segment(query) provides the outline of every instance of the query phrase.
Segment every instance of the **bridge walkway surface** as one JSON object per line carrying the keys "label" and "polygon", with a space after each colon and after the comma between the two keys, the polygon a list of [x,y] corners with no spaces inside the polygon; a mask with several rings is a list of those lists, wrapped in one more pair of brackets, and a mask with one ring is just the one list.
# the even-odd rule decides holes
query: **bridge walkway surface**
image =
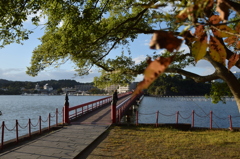
{"label": "bridge walkway surface", "polygon": [[[0,151],[0,158],[3,159],[70,159],[85,158],[83,154],[86,149],[106,131],[111,125],[111,105],[109,104],[84,115],[72,121],[69,125],[57,130],[51,132],[34,140],[27,142],[23,144],[19,143],[18,145],[11,148],[4,149]],[[123,98],[118,101],[117,105],[129,97],[129,96]]]}

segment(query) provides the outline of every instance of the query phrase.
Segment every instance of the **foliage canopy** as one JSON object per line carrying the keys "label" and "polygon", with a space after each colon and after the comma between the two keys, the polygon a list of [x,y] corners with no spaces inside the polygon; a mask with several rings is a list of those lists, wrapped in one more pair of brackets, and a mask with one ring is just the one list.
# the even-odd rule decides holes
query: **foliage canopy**
{"label": "foliage canopy", "polygon": [[[139,74],[144,74],[144,80],[140,83],[136,93],[147,87],[160,75],[164,72],[177,73],[193,78],[197,82],[209,81],[220,78],[226,81],[240,108],[240,93],[237,89],[240,84],[229,70],[233,66],[240,68],[239,54],[240,48],[240,44],[239,40],[240,34],[240,3],[236,0],[182,0],[178,1],[172,0],[141,0],[137,1],[133,0],[124,0],[120,1],[108,0],[53,0],[49,1],[45,0],[14,0],[8,1],[4,0],[0,2],[1,10],[1,33],[2,47],[10,43],[15,42],[21,43],[21,41],[27,39],[31,31],[25,29],[23,23],[29,15],[36,14],[31,19],[34,25],[40,25],[40,18],[45,17],[48,21],[44,24],[45,30],[44,35],[40,38],[41,44],[34,49],[31,64],[27,71],[29,75],[35,76],[41,71],[50,65],[59,65],[69,60],[73,61],[76,66],[76,70],[80,76],[88,73],[93,66],[99,67],[103,75],[95,78],[95,84],[103,86],[108,84],[118,83],[125,84],[132,80]],[[129,55],[131,52],[129,45],[130,41],[134,41],[141,34],[153,34],[150,46],[151,49],[165,49],[164,53],[157,55],[149,51],[148,59],[137,65]],[[201,59],[204,59],[210,62],[216,70],[214,73],[206,76],[201,76],[184,70],[185,65],[194,64]],[[125,51],[116,56],[116,58],[108,58],[111,51],[119,47],[123,47]],[[189,48],[190,52],[187,53],[178,51],[184,42]]]}

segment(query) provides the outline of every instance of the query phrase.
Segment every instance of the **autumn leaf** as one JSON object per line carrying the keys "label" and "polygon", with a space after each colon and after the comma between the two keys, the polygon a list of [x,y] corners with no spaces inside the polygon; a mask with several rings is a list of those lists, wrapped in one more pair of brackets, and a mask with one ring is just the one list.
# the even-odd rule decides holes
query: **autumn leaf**
{"label": "autumn leaf", "polygon": [[206,34],[205,29],[203,25],[198,25],[200,26],[195,27],[195,34],[194,35],[199,38],[205,37]]}
{"label": "autumn leaf", "polygon": [[143,81],[140,82],[137,87],[133,94],[136,95],[141,93],[143,89],[147,89],[151,84],[155,80],[161,75],[170,64],[172,61],[174,57],[175,56],[170,56],[172,57],[160,57],[153,61],[149,62],[149,60],[148,59],[149,64],[145,70],[144,73],[144,77]]}
{"label": "autumn leaf", "polygon": [[231,35],[237,32],[226,25],[219,25],[221,26],[216,26],[217,29],[212,29],[214,35],[221,38],[228,37],[233,36]]}
{"label": "autumn leaf", "polygon": [[210,36],[210,44],[209,42],[210,55],[214,61],[221,63],[224,65],[225,65],[226,55],[227,55],[226,51],[224,47],[217,38],[216,38],[212,36]]}
{"label": "autumn leaf", "polygon": [[192,54],[195,59],[196,62],[203,58],[206,54],[206,50],[208,46],[207,40],[207,36],[205,36],[205,37],[198,40],[193,44],[192,49]]}
{"label": "autumn leaf", "polygon": [[229,12],[229,7],[225,2],[225,0],[217,0],[217,4],[216,11],[219,12],[220,16],[221,19],[225,21],[228,20]]}
{"label": "autumn leaf", "polygon": [[239,40],[236,44],[236,49],[240,49],[240,42]]}
{"label": "autumn leaf", "polygon": [[180,47],[182,43],[182,40],[177,38],[177,36],[176,38],[172,32],[162,31],[157,31],[155,32],[154,32],[153,36],[150,42],[150,48],[153,49],[157,49],[166,48],[169,52],[173,52],[175,48],[177,51]]}
{"label": "autumn leaf", "polygon": [[209,18],[209,23],[212,24],[218,24],[223,20],[218,16],[220,15],[214,15]]}
{"label": "autumn leaf", "polygon": [[240,33],[240,22],[239,22],[236,27],[236,32],[239,33]]}
{"label": "autumn leaf", "polygon": [[225,42],[229,45],[233,45],[237,40],[237,36],[232,36],[227,38],[223,41]]}
{"label": "autumn leaf", "polygon": [[239,59],[239,54],[235,54],[231,55],[231,56],[228,61],[228,70],[230,70],[236,63]]}

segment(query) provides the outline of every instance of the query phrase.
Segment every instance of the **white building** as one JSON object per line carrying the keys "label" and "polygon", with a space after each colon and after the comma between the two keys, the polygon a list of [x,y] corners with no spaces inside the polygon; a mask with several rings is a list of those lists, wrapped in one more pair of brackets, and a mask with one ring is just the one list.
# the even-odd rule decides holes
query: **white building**
{"label": "white building", "polygon": [[44,85],[43,88],[44,90],[51,91],[53,90],[53,87],[48,85],[48,83]]}
{"label": "white building", "polygon": [[38,83],[35,85],[35,90],[40,91],[40,87]]}
{"label": "white building", "polygon": [[138,82],[133,82],[125,86],[120,86],[118,87],[118,91],[119,93],[123,93],[135,90],[137,86]]}
{"label": "white building", "polygon": [[113,92],[114,90],[118,89],[118,85],[113,85],[106,87],[104,90],[109,93]]}

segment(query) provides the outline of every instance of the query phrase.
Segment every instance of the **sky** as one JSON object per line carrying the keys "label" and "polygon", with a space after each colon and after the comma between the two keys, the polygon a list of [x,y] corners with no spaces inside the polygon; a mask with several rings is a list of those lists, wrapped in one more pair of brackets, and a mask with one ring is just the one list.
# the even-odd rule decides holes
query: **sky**
{"label": "sky", "polygon": [[[100,75],[97,69],[93,69],[89,75],[80,77],[79,76],[75,77],[76,72],[74,70],[74,64],[68,62],[62,65],[58,68],[50,67],[41,72],[35,77],[30,76],[25,73],[27,69],[30,65],[31,60],[32,52],[40,43],[39,39],[43,34],[43,30],[29,24],[31,23],[27,21],[25,24],[26,27],[32,29],[35,33],[31,34],[29,40],[25,41],[23,45],[17,44],[11,44],[6,46],[2,49],[0,49],[0,79],[4,79],[14,81],[39,81],[55,79],[54,80],[66,79],[70,79],[75,80],[82,83],[92,82],[94,77]],[[157,51],[158,54],[163,50],[151,50],[149,47],[149,43],[152,35],[139,35],[138,39],[133,42],[130,46],[132,54],[129,56],[132,56],[133,60],[137,63],[146,59],[146,54],[152,53],[153,51]],[[207,62],[203,60],[200,60],[195,67],[191,66],[187,67],[186,70],[202,75],[206,75],[214,72],[214,68]],[[112,56],[119,55],[121,52],[118,50],[113,50],[110,54]],[[142,74],[135,79],[135,81],[140,82],[143,78]],[[233,71],[237,71],[236,66],[231,69]],[[183,44],[180,50],[186,49]]]}

